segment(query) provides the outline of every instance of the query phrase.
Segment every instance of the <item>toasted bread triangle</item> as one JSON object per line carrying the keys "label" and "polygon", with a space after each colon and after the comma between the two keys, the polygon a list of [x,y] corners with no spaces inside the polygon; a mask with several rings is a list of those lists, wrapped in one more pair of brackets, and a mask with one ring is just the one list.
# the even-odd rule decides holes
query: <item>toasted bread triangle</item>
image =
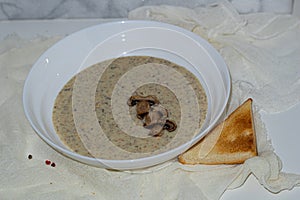
{"label": "toasted bread triangle", "polygon": [[249,158],[253,157],[257,155],[256,138],[253,119],[252,110],[252,99],[248,99],[227,117],[225,121],[222,122],[213,129],[210,133],[188,150],[182,154],[178,158],[179,162],[186,164],[238,164],[242,163]]}

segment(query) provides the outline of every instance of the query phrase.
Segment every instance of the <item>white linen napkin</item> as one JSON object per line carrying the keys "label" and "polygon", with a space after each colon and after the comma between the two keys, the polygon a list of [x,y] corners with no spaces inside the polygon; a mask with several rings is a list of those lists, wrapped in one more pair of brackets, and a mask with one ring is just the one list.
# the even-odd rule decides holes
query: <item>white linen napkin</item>
{"label": "white linen napkin", "polygon": [[[41,53],[59,39],[57,38],[38,38],[32,41],[23,40],[15,35],[1,42],[0,61],[0,147],[1,151],[0,160],[0,199],[140,199],[219,199],[225,190],[237,188],[245,182],[250,174],[254,175],[262,186],[274,193],[300,186],[300,175],[290,174],[281,171],[281,162],[274,152],[259,114],[262,108],[268,111],[281,111],[296,103],[296,98],[299,94],[299,74],[293,74],[300,64],[299,56],[300,44],[291,42],[299,37],[299,22],[289,16],[278,16],[266,14],[256,14],[241,16],[225,3],[220,3],[212,7],[189,9],[169,6],[143,7],[133,11],[129,15],[129,19],[148,19],[162,21],[178,25],[193,31],[210,41],[223,55],[230,69],[233,81],[233,92],[229,107],[229,113],[248,97],[252,97],[254,101],[254,113],[259,155],[240,165],[219,165],[211,166],[201,165],[189,166],[178,163],[176,159],[148,169],[120,172],[92,167],[72,160],[63,156],[52,149],[36,135],[23,114],[22,101],[22,90],[25,79],[32,65]],[[278,83],[277,77],[285,84],[292,84],[288,92],[274,89]],[[273,99],[263,94],[271,95],[288,96],[285,98],[279,98]],[[45,164],[47,159],[56,164],[55,168]],[[282,69],[283,65],[291,70],[291,74]],[[267,74],[261,74],[261,70],[272,70]],[[283,82],[283,75],[289,78]],[[32,159],[28,159],[28,154],[33,155]],[[289,47],[281,44],[289,43]],[[256,50],[250,52],[248,48]]]}

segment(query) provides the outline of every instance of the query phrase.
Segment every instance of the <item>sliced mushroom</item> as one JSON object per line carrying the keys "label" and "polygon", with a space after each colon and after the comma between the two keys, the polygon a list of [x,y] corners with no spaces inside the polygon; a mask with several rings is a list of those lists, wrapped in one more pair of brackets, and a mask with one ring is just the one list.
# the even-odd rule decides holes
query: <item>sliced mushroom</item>
{"label": "sliced mushroom", "polygon": [[154,96],[150,95],[145,97],[144,96],[134,95],[135,96],[131,96],[127,103],[130,106],[135,106],[136,104],[137,118],[142,120],[146,116],[148,115],[150,108],[152,105],[156,105],[159,104],[159,100]]}
{"label": "sliced mushroom", "polygon": [[148,115],[144,118],[144,127],[148,129],[151,129],[150,134],[151,135],[156,137],[157,136],[161,136],[163,131],[164,130],[168,130],[166,131],[172,132],[176,130],[177,126],[173,121],[167,119],[168,117],[168,112],[166,108],[159,104],[159,105],[152,106],[150,110]]}
{"label": "sliced mushroom", "polygon": [[159,104],[160,103],[156,96],[150,95],[146,96],[134,95],[130,97],[127,103],[130,106],[134,106],[138,104],[136,103],[143,101],[147,101],[150,105],[151,106],[157,104]]}
{"label": "sliced mushroom", "polygon": [[166,130],[170,132],[175,131],[177,127],[175,123],[174,122],[167,119],[168,117],[168,112],[166,108],[159,104],[159,100],[154,96],[150,95],[145,97],[137,95],[133,95],[135,96],[131,96],[127,103],[130,106],[136,106],[137,118],[143,120],[144,124],[142,125],[146,128],[151,130],[150,131],[149,135],[157,137],[157,136],[161,136],[163,132],[163,130]]}
{"label": "sliced mushroom", "polygon": [[168,111],[163,106],[159,104],[160,105],[155,105],[151,107],[148,114],[144,119],[144,127],[149,127],[153,124],[161,124],[163,129],[163,127],[167,120],[168,115]]}
{"label": "sliced mushroom", "polygon": [[168,120],[166,120],[166,122],[164,126],[164,129],[168,130],[166,131],[172,132],[176,130],[177,126],[175,122]]}
{"label": "sliced mushroom", "polygon": [[162,136],[163,132],[163,126],[159,124],[155,124],[151,129],[149,135],[154,137],[158,137]]}

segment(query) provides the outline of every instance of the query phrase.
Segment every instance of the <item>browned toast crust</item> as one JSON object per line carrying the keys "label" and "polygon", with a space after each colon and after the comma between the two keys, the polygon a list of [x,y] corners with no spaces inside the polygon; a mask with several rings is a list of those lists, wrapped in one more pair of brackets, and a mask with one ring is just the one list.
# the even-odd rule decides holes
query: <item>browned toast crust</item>
{"label": "browned toast crust", "polygon": [[[252,99],[249,98],[226,118],[226,120],[222,122],[218,125],[205,137],[188,150],[182,154],[178,158],[179,162],[186,164],[238,164],[242,163],[249,158],[253,157],[257,155],[256,138],[252,110]],[[213,145],[208,153],[204,156],[200,156],[201,146],[205,141],[210,134],[214,134],[218,136],[216,141]]]}

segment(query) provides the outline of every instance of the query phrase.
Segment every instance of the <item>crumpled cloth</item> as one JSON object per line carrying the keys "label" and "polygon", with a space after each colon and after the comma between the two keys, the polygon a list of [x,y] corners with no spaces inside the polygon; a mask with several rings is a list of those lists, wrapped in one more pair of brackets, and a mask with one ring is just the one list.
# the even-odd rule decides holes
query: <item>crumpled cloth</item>
{"label": "crumpled cloth", "polygon": [[155,20],[172,24],[185,28],[199,35],[209,41],[221,54],[225,60],[230,70],[234,87],[238,92],[253,96],[258,105],[267,112],[280,112],[290,108],[299,102],[300,96],[300,77],[299,73],[300,67],[300,46],[299,42],[300,36],[300,20],[289,15],[278,15],[267,13],[258,13],[241,15],[233,8],[232,4],[224,0],[212,5],[208,7],[200,7],[192,9],[182,7],[162,6],[151,6],[138,8],[129,13],[129,19]]}
{"label": "crumpled cloth", "polygon": [[[288,62],[292,66],[283,66],[295,71],[293,67],[299,66],[299,43],[295,42],[288,48],[282,45],[282,51],[277,52],[273,55],[272,49],[276,49],[280,45],[300,36],[294,33],[300,32],[299,21],[289,16],[279,16],[263,14],[256,14],[241,16],[224,1],[211,7],[190,9],[166,6],[150,7],[143,7],[133,11],[129,15],[129,19],[149,19],[163,21],[181,26],[195,32],[208,40],[220,51],[229,67],[233,82],[233,91],[229,106],[228,113],[235,109],[247,97],[254,97],[254,112],[259,156],[250,159],[240,165],[217,165],[213,166],[201,165],[189,166],[178,163],[176,159],[146,169],[130,171],[115,171],[92,167],[72,160],[61,155],[43,142],[30,126],[23,113],[22,98],[22,90],[25,79],[32,65],[41,54],[60,38],[38,38],[32,41],[23,40],[16,36],[11,36],[0,43],[0,147],[1,151],[0,168],[0,199],[149,199],[202,199],[206,200],[219,199],[227,189],[233,189],[241,186],[251,174],[255,176],[260,184],[268,190],[274,193],[300,186],[300,175],[285,173],[281,171],[282,163],[274,151],[259,113],[263,109],[272,111],[284,102],[280,109],[284,110],[287,103],[293,104],[296,99],[286,100],[295,97],[293,91],[297,93],[299,81],[294,83],[287,98],[270,101],[267,106],[261,89],[269,95],[284,95],[284,91],[273,92],[272,87],[278,87],[270,74],[257,74],[256,68],[260,69],[265,64],[270,64],[268,69],[277,70],[276,67],[281,66],[283,61]],[[287,72],[281,76],[288,76],[291,82],[300,75]],[[44,163],[46,158],[57,165],[52,167]],[[280,53],[283,59],[278,62],[277,57]],[[28,154],[33,155],[32,159],[28,159]],[[248,51],[248,47],[258,51]],[[268,60],[261,53],[267,55]],[[240,47],[240,43],[246,45]]]}

